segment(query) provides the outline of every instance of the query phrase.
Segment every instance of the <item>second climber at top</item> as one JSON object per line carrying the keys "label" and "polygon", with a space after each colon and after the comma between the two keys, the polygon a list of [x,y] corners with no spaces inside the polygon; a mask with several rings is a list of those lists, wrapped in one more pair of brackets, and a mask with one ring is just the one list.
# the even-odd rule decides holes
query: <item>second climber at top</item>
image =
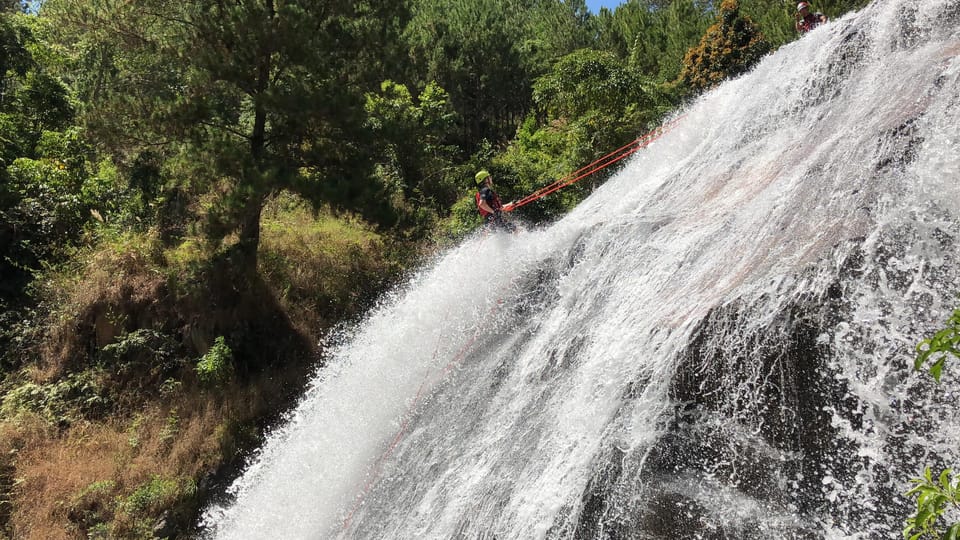
{"label": "second climber at top", "polygon": [[821,24],[828,22],[828,18],[822,13],[818,12],[810,13],[810,2],[802,1],[797,4],[797,10],[795,27],[798,33],[803,34],[812,30]]}

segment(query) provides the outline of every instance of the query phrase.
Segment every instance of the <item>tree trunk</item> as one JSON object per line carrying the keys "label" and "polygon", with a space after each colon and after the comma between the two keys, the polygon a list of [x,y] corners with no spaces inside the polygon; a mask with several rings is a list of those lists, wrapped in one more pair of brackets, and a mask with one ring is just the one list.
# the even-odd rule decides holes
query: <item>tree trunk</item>
{"label": "tree trunk", "polygon": [[238,234],[237,252],[240,256],[239,263],[243,265],[243,270],[249,275],[255,274],[257,270],[259,241],[260,235],[260,222],[262,210],[267,195],[263,193],[256,193],[250,195],[245,203],[241,213]]}
{"label": "tree trunk", "polygon": [[[260,46],[257,69],[256,88],[252,96],[254,105],[254,122],[250,140],[250,150],[255,168],[253,181],[247,184],[254,186],[253,192],[247,198],[240,217],[238,250],[243,260],[244,270],[251,275],[256,273],[260,232],[260,220],[263,206],[269,192],[269,180],[265,153],[266,139],[266,111],[263,101],[269,87],[273,47],[268,38]],[[267,24],[273,26],[275,17],[275,8],[272,0],[267,0],[266,5],[268,19]]]}

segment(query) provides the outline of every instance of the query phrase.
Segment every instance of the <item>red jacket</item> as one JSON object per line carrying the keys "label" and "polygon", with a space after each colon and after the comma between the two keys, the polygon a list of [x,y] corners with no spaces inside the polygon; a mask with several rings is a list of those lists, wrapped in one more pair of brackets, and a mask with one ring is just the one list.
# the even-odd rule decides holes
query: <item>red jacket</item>
{"label": "red jacket", "polygon": [[482,217],[486,218],[491,213],[484,210],[480,205],[481,200],[485,201],[489,206],[495,210],[500,210],[503,206],[499,197],[493,190],[487,187],[482,187],[475,195],[475,200],[478,210]]}
{"label": "red jacket", "polygon": [[798,32],[802,34],[810,31],[827,20],[823,14],[818,12],[814,13],[810,13],[808,12],[806,16],[796,21],[796,28]]}

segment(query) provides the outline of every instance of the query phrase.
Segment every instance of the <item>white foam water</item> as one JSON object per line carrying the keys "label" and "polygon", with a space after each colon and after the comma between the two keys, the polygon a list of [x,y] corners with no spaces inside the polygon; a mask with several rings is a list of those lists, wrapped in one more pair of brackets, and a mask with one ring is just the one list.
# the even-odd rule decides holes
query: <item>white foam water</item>
{"label": "white foam water", "polygon": [[954,0],[877,0],[864,9],[827,24],[764,59],[750,74],[724,84],[689,106],[675,128],[650,145],[568,216],[548,227],[514,234],[477,235],[444,254],[381,304],[337,349],[283,427],[274,433],[231,489],[232,502],[207,509],[203,527],[214,538],[889,538],[898,535],[910,503],[900,495],[924,465],[958,465],[960,418],[956,413],[960,368],[949,362],[941,386],[911,369],[914,345],[938,327],[960,303],[960,5]]}

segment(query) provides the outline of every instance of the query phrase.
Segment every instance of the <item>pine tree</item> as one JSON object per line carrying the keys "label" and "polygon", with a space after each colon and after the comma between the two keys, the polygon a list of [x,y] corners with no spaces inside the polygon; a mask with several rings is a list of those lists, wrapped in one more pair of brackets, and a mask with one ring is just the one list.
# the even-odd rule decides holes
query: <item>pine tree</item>
{"label": "pine tree", "polygon": [[690,90],[701,91],[709,88],[729,77],[738,75],[748,70],[770,50],[770,46],[750,18],[741,14],[737,0],[724,0],[720,6],[717,22],[709,28],[698,46],[690,49],[685,56],[679,82]]}
{"label": "pine tree", "polygon": [[532,75],[529,64],[525,63],[521,45],[523,38],[523,9],[520,0],[414,0],[413,18],[404,33],[420,82],[435,81],[449,93],[451,102],[464,122],[458,146],[474,150],[483,139],[498,142],[506,141],[513,135],[520,120],[530,108]]}
{"label": "pine tree", "polygon": [[43,9],[65,32],[64,41],[72,44],[85,66],[82,79],[75,81],[81,98],[88,103],[85,119],[109,151],[120,160],[130,161],[148,151],[189,163],[190,172],[217,184],[223,195],[209,213],[210,235],[222,239],[235,230],[239,238],[233,249],[246,270],[255,269],[261,208],[270,194],[284,188],[296,191],[314,201],[365,208],[378,217],[369,172],[369,134],[364,128],[364,92],[375,88],[383,61],[378,56],[401,6],[400,1],[296,0],[181,1],[161,0],[87,2],[80,0],[48,0]]}

